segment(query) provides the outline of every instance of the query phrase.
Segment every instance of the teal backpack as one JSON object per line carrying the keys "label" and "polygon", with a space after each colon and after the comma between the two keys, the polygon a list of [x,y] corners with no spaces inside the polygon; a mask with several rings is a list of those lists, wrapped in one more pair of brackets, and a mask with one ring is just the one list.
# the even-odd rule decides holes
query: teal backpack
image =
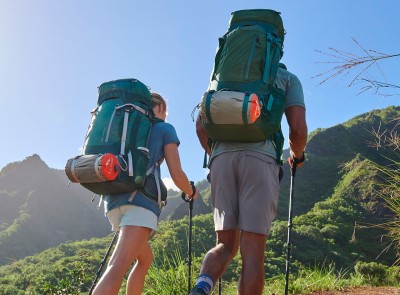
{"label": "teal backpack", "polygon": [[234,11],[231,15],[228,31],[224,36],[220,38],[209,86],[207,91],[203,96],[199,105],[201,120],[208,135],[212,141],[260,142],[269,139],[273,141],[276,147],[277,161],[280,162],[283,144],[283,137],[280,126],[285,106],[285,95],[284,91],[275,87],[274,83],[283,52],[284,29],[280,13],[273,10],[263,9]]}
{"label": "teal backpack", "polygon": [[[133,192],[140,190],[161,202],[166,196],[166,190],[155,168],[158,164],[148,169],[149,161],[148,143],[152,125],[158,122],[152,110],[151,94],[148,87],[136,79],[122,79],[104,83],[99,86],[97,106],[92,112],[92,116],[84,144],[82,155],[69,159],[65,167],[65,171],[70,181],[79,183],[90,191],[100,195]],[[150,176],[156,179],[158,192],[156,194],[146,191],[145,181]]]}

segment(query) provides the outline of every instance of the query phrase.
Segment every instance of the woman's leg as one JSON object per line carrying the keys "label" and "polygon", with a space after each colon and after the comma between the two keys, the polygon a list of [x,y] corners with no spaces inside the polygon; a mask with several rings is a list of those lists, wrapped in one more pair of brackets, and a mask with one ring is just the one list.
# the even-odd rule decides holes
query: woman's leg
{"label": "woman's leg", "polygon": [[127,286],[126,295],[140,295],[143,289],[146,275],[151,265],[153,260],[153,256],[152,251],[149,244],[146,241],[146,243],[137,257],[137,261],[134,267],[130,273],[127,282]]}
{"label": "woman's leg", "polygon": [[117,295],[125,275],[132,263],[138,256],[142,249],[146,246],[148,237],[151,229],[143,227],[133,226],[123,226],[120,230],[119,239],[111,257],[106,270],[102,276],[94,290],[93,295]]}

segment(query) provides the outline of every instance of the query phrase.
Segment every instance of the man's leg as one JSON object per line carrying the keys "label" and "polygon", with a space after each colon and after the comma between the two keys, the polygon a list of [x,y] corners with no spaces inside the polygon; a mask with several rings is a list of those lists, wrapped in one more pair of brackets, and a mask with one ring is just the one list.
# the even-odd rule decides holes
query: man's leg
{"label": "man's leg", "polygon": [[203,260],[203,261],[199,276],[194,289],[198,290],[199,293],[191,293],[194,294],[207,294],[211,293],[208,285],[204,286],[204,284],[207,284],[207,278],[212,277],[213,283],[217,281],[221,275],[225,272],[228,266],[238,251],[240,234],[239,230],[233,229],[231,230],[224,230],[216,232],[217,238],[217,245],[208,252]]}
{"label": "man's leg", "polygon": [[242,259],[242,269],[240,278],[239,283],[238,291],[238,295],[261,295],[264,287],[265,282],[264,267],[264,254],[266,242],[266,235],[259,234],[242,231],[240,241],[240,251]]}

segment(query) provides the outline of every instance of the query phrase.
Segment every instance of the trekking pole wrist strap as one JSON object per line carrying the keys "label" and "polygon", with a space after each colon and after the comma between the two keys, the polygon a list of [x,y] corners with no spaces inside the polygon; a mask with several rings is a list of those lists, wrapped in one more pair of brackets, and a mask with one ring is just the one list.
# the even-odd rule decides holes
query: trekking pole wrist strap
{"label": "trekking pole wrist strap", "polygon": [[192,193],[190,197],[190,199],[194,199],[193,198],[195,195],[197,190],[195,186],[193,181],[190,181],[190,184],[192,188]]}
{"label": "trekking pole wrist strap", "polygon": [[187,194],[183,192],[182,192],[181,196],[183,200],[187,202],[191,202],[197,191],[196,187],[195,186],[193,181],[188,182],[190,183],[192,189],[192,193],[189,197],[189,194]]}
{"label": "trekking pole wrist strap", "polygon": [[299,164],[304,162],[305,161],[305,157],[304,152],[303,150],[302,155],[300,159],[297,159],[293,154],[292,157],[293,161],[295,164]]}

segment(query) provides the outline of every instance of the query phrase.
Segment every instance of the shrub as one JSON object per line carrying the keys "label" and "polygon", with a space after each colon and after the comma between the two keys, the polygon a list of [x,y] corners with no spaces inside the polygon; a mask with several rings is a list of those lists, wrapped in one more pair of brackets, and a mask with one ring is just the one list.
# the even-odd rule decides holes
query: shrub
{"label": "shrub", "polygon": [[361,275],[366,283],[368,283],[372,285],[382,285],[386,283],[386,280],[388,272],[389,267],[379,263],[373,262],[368,262],[370,263],[359,261],[355,264],[355,273]]}

